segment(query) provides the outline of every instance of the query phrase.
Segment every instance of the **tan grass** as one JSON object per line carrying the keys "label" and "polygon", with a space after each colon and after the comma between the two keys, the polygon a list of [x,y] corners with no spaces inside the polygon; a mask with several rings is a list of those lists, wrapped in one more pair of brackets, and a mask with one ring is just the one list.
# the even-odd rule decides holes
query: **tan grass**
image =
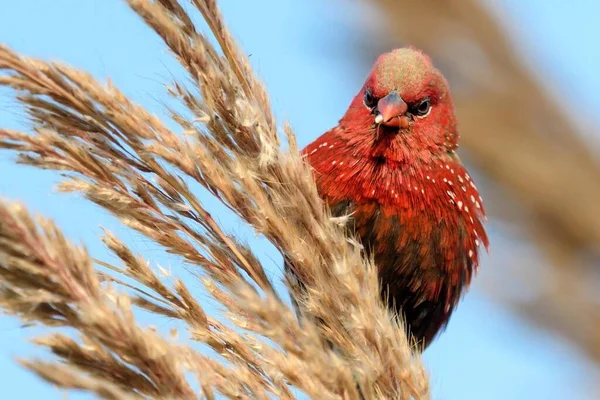
{"label": "tan grass", "polygon": [[[77,338],[56,334],[35,342],[50,349],[62,363],[30,361],[22,363],[45,379],[61,387],[83,389],[107,398],[141,397],[180,398],[225,396],[229,398],[295,398],[298,389],[313,398],[429,398],[427,375],[399,325],[380,302],[376,271],[371,261],[362,259],[359,244],[348,241],[339,225],[333,223],[319,198],[309,170],[300,158],[292,129],[283,129],[289,150],[284,151],[265,90],[226,28],[214,1],[191,0],[194,10],[200,12],[220,46],[216,50],[199,30],[178,0],[128,0],[129,5],[163,39],[194,83],[172,82],[167,91],[185,107],[186,115],[170,110],[181,131],[173,133],[159,119],[128,99],[114,85],[97,83],[89,74],[63,65],[24,57],[5,47],[0,47],[0,84],[15,89],[33,124],[33,134],[0,129],[0,147],[19,152],[19,162],[42,168],[63,171],[68,177],[58,186],[62,192],[77,192],[117,217],[125,224],[207,274],[202,280],[207,291],[227,310],[219,319],[207,314],[180,279],[171,285],[155,274],[146,261],[108,231],[102,240],[121,261],[121,267],[91,259],[85,250],[68,242],[53,223],[39,218],[36,222],[21,205],[0,202],[0,306],[28,322],[76,328]],[[199,184],[276,246],[297,268],[308,288],[306,296],[299,297],[304,317],[301,326],[292,310],[280,300],[254,252],[215,222],[188,184]],[[185,322],[191,338],[212,348],[222,358],[210,358],[189,344],[185,345],[136,324],[132,305]],[[112,271],[111,276],[94,268],[94,264]],[[123,282],[125,277],[136,282],[134,286]],[[193,393],[196,383],[203,393]],[[332,342],[334,351],[323,343]]]}

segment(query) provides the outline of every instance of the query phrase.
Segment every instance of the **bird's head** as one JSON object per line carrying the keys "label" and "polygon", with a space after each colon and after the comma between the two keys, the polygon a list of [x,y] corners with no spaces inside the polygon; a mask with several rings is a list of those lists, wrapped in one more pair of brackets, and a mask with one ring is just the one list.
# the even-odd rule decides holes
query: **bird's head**
{"label": "bird's head", "polygon": [[458,137],[455,114],[447,82],[439,70],[434,67],[429,57],[414,48],[400,48],[384,54],[379,57],[360,91],[355,97],[347,112],[340,121],[340,126],[358,135],[363,142],[368,142],[375,151],[374,156],[402,160],[408,155],[424,157],[454,150],[457,146]]}

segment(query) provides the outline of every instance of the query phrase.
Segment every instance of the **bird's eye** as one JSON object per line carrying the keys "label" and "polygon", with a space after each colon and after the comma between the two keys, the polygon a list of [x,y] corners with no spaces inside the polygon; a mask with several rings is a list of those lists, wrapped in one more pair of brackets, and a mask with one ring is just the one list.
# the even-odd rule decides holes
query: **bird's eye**
{"label": "bird's eye", "polygon": [[370,109],[374,108],[377,104],[377,100],[372,93],[370,89],[366,89],[364,94],[364,98],[363,100],[366,107]]}
{"label": "bird's eye", "polygon": [[429,97],[427,97],[415,106],[413,110],[413,114],[418,117],[424,117],[428,115],[431,109],[431,102]]}

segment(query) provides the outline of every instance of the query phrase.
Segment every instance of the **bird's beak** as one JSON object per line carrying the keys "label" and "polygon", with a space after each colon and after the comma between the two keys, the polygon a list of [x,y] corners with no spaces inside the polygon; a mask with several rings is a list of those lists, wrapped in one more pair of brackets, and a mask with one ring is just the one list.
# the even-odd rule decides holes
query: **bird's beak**
{"label": "bird's beak", "polygon": [[375,119],[375,123],[391,127],[407,128],[409,124],[409,120],[406,114],[408,107],[397,91],[394,90],[378,101],[377,108],[378,113]]}

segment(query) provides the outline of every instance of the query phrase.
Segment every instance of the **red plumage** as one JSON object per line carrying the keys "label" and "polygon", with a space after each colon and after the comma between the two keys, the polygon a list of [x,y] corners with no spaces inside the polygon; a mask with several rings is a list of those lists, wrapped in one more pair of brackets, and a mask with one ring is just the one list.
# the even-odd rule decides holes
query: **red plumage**
{"label": "red plumage", "polygon": [[473,182],[455,152],[458,146],[457,124],[447,82],[426,55],[412,48],[402,48],[380,56],[365,83],[336,127],[327,132],[306,147],[303,152],[313,169],[319,192],[335,215],[351,214],[350,230],[359,237],[367,252],[374,257],[379,273],[384,298],[395,311],[404,316],[410,332],[425,348],[446,324],[479,262],[479,245],[488,246],[488,240],[482,221],[485,217],[482,201]]}

